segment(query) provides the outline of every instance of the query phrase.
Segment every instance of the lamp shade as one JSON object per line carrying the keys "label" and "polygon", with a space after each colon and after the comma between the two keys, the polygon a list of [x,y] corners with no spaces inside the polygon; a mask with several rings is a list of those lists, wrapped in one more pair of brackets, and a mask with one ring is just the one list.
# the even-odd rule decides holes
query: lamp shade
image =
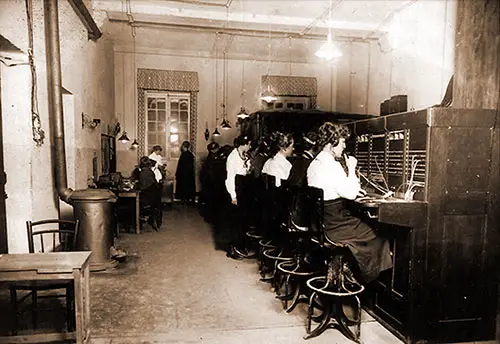
{"label": "lamp shade", "polygon": [[217,126],[212,134],[213,136],[217,137],[221,135],[217,128]]}
{"label": "lamp shade", "polygon": [[229,123],[229,121],[225,120],[227,119],[224,119],[221,124],[221,128],[225,130],[231,129],[231,125]]}
{"label": "lamp shade", "polygon": [[268,103],[270,103],[277,100],[278,99],[274,93],[269,89],[268,89],[264,91],[261,96],[261,100],[265,101]]}
{"label": "lamp shade", "polygon": [[128,137],[126,132],[124,131],[118,140],[123,143],[126,143],[130,141],[130,139]]}
{"label": "lamp shade", "polygon": [[249,117],[249,115],[245,108],[242,106],[238,114],[237,113],[237,118],[244,119]]}
{"label": "lamp shade", "polygon": [[132,148],[137,148],[139,145],[136,139],[134,139],[133,143],[131,145]]}
{"label": "lamp shade", "polygon": [[317,57],[322,58],[328,60],[332,60],[332,59],[341,57],[343,55],[339,48],[337,46],[332,40],[331,33],[328,33],[327,40],[315,54]]}

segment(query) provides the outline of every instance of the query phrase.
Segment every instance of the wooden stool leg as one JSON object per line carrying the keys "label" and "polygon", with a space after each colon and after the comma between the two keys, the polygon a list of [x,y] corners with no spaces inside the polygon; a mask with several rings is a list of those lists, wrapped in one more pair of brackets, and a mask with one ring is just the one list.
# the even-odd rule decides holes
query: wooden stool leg
{"label": "wooden stool leg", "polygon": [[13,335],[17,335],[18,328],[19,324],[18,313],[17,291],[14,287],[10,287],[11,304],[12,308],[12,312],[14,316],[14,327],[13,332],[12,330]]}
{"label": "wooden stool leg", "polygon": [[36,289],[32,289],[31,291],[32,301],[32,321],[34,329],[37,329],[38,327],[38,302],[37,291]]}

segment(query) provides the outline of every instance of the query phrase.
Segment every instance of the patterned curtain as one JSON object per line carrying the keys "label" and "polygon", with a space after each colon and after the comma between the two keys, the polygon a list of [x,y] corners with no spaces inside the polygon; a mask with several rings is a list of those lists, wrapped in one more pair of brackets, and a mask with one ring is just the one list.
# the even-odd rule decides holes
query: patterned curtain
{"label": "patterned curtain", "polygon": [[274,94],[278,96],[305,96],[310,97],[311,103],[311,107],[315,109],[317,94],[317,81],[315,77],[284,76],[268,75],[261,75],[261,89],[265,91],[269,85]]}
{"label": "patterned curtain", "polygon": [[146,122],[145,105],[145,91],[150,90],[180,92],[190,92],[190,141],[193,153],[196,152],[197,124],[197,118],[199,82],[197,72],[148,69],[138,69],[137,81],[138,93],[138,139],[139,147],[137,150],[138,160],[141,156],[145,149]]}

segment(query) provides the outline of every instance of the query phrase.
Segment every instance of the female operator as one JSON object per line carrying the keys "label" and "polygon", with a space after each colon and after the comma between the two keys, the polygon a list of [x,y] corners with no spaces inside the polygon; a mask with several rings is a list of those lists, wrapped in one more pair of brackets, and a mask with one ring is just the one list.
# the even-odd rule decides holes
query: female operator
{"label": "female operator", "polygon": [[226,164],[226,170],[227,176],[225,182],[226,190],[230,197],[231,204],[228,209],[227,214],[226,227],[229,234],[229,245],[227,248],[227,256],[231,258],[236,259],[244,257],[247,253],[244,247],[244,229],[241,223],[241,210],[238,206],[237,189],[237,176],[244,176],[248,174],[250,167],[247,153],[250,147],[250,140],[248,136],[238,136],[233,143],[235,147],[228,156]]}
{"label": "female operator", "polygon": [[292,164],[286,159],[292,155],[294,143],[293,136],[290,134],[286,134],[279,132],[274,132],[271,137],[271,147],[270,152],[272,157],[266,161],[261,172],[275,177],[275,183],[276,187],[281,186],[281,181],[288,179]]}
{"label": "female operator", "polygon": [[342,125],[326,122],[319,129],[318,134],[323,149],[311,163],[307,171],[308,185],[322,189],[324,193],[324,221],[326,237],[332,241],[347,245],[356,261],[359,269],[361,282],[367,283],[377,278],[380,272],[392,267],[388,241],[378,236],[374,229],[351,214],[346,205],[346,200],[353,200],[359,195],[366,194],[361,188],[356,172],[357,161],[354,157],[344,154],[345,141],[350,135],[348,128]]}

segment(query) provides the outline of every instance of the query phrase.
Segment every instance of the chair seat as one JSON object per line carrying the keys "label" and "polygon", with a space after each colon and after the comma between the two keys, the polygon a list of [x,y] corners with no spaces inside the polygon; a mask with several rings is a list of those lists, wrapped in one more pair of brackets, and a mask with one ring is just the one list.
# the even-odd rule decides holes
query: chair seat
{"label": "chair seat", "polygon": [[255,230],[250,230],[252,231],[248,231],[245,233],[247,237],[253,238],[254,239],[259,240],[263,238],[263,235],[258,234]]}
{"label": "chair seat", "polygon": [[270,259],[280,261],[290,261],[294,259],[295,258],[291,257],[281,256],[282,253],[281,250],[279,250],[275,248],[272,248],[265,250],[263,253],[264,256]]}
{"label": "chair seat", "polygon": [[358,289],[347,289],[344,285],[339,289],[332,288],[332,285],[329,284],[326,276],[320,276],[318,277],[313,277],[307,281],[307,286],[312,290],[320,294],[329,296],[342,297],[353,296],[359,294],[364,291],[365,287],[359,284],[352,287],[356,287]]}

